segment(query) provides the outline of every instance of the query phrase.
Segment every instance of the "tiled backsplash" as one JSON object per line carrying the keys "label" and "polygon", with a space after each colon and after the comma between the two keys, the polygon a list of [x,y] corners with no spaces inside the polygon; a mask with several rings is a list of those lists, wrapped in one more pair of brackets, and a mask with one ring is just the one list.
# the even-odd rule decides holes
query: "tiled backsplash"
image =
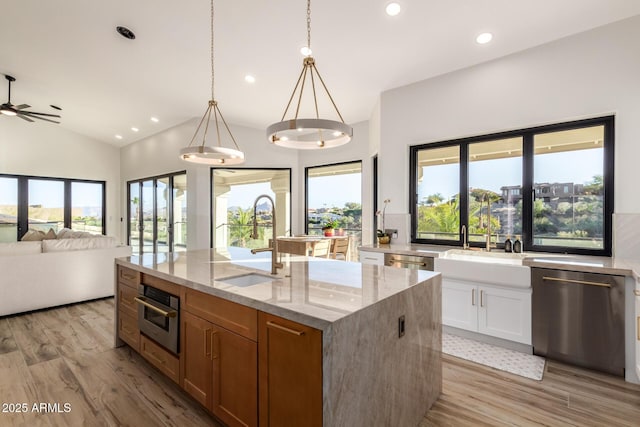
{"label": "tiled backsplash", "polygon": [[621,258],[640,259],[640,214],[613,214],[613,225],[614,229],[613,238],[613,256]]}

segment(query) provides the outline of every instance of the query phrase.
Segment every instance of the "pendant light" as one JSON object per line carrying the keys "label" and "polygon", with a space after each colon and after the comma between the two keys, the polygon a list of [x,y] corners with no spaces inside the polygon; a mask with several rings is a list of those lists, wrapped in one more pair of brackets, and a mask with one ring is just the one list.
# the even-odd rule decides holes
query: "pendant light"
{"label": "pendant light", "polygon": [[[353,135],[353,128],[345,123],[334,101],[316,67],[315,61],[311,54],[311,17],[311,11],[310,0],[307,0],[307,44],[306,49],[307,55],[303,61],[303,68],[283,114],[281,121],[270,125],[266,131],[268,139],[273,144],[288,148],[305,149],[318,149],[336,147],[348,143]],[[319,118],[315,75],[317,77],[333,106],[338,116],[340,121]],[[298,118],[302,98],[308,76],[310,80],[315,112],[315,118]],[[298,99],[294,117],[287,120],[285,118],[294,98],[299,89]]]}
{"label": "pendant light", "polygon": [[[213,0],[211,0],[211,99],[205,112],[188,146],[180,150],[180,159],[193,163],[206,164],[213,166],[224,166],[235,165],[244,163],[244,154],[239,148],[219,108],[214,95],[214,28],[213,24],[214,20],[214,9]],[[217,145],[205,145],[208,130],[212,112],[213,112],[217,141]],[[235,146],[235,149],[222,147],[220,133],[220,119]],[[199,146],[193,144],[202,126],[205,121],[206,121],[202,138],[202,142]]]}

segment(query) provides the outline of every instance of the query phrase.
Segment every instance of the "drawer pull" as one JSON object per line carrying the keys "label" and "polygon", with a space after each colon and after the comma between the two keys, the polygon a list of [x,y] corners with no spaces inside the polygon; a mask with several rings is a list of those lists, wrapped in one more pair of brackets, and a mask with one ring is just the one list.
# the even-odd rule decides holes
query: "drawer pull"
{"label": "drawer pull", "polygon": [[483,290],[480,290],[480,307],[483,307]]}
{"label": "drawer pull", "polygon": [[422,262],[406,260],[400,260],[393,258],[392,257],[389,261],[391,265],[391,263],[397,263],[395,262],[402,264],[413,265],[426,266],[426,263]]}
{"label": "drawer pull", "polygon": [[472,306],[475,306],[475,289],[472,289]]}
{"label": "drawer pull", "polygon": [[281,325],[275,323],[271,321],[267,321],[267,326],[272,327],[291,334],[298,336],[302,336],[306,332],[302,331],[298,331]]}
{"label": "drawer pull", "polygon": [[567,279],[552,277],[544,276],[542,280],[549,281],[562,282],[578,284],[584,285],[604,287],[611,288],[611,285],[609,284],[597,282],[585,281],[581,280]]}
{"label": "drawer pull", "polygon": [[159,308],[147,302],[145,297],[135,297],[134,300],[140,304],[160,314],[165,317],[172,318],[177,316],[177,312],[174,310],[170,311],[166,311]]}
{"label": "drawer pull", "polygon": [[634,293],[635,295],[640,297],[640,290],[634,290]]}

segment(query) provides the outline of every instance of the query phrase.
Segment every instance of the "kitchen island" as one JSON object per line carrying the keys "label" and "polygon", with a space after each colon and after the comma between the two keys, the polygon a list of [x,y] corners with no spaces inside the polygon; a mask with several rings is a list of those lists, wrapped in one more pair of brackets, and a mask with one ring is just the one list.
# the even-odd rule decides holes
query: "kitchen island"
{"label": "kitchen island", "polygon": [[[441,350],[441,280],[437,273],[296,256],[283,256],[285,267],[275,276],[269,274],[270,262],[264,258],[231,247],[232,253],[205,250],[180,253],[137,256],[117,259],[116,345],[129,344],[228,425],[305,425],[330,426],[417,425],[440,394],[442,385]],[[146,309],[134,302],[132,289],[146,286],[161,288],[180,298],[179,319],[180,326],[179,351],[174,354],[139,330],[131,317]]]}

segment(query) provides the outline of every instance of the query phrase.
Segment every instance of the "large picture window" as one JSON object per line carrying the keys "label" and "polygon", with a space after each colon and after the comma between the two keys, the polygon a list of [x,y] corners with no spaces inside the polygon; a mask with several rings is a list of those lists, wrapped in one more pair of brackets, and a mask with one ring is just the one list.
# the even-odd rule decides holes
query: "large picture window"
{"label": "large picture window", "polygon": [[418,243],[461,245],[465,232],[470,246],[486,247],[488,237],[491,246],[502,249],[506,238],[521,240],[525,250],[611,256],[611,222],[613,210],[613,117],[605,117],[484,136],[411,147],[411,195],[412,241]]}
{"label": "large picture window", "polygon": [[104,234],[106,230],[104,221],[105,215],[105,182],[73,179],[8,175],[0,175],[0,242],[10,242],[20,240],[29,229],[46,232],[50,229],[57,232],[64,228],[68,228],[78,231],[84,231],[96,234]]}

